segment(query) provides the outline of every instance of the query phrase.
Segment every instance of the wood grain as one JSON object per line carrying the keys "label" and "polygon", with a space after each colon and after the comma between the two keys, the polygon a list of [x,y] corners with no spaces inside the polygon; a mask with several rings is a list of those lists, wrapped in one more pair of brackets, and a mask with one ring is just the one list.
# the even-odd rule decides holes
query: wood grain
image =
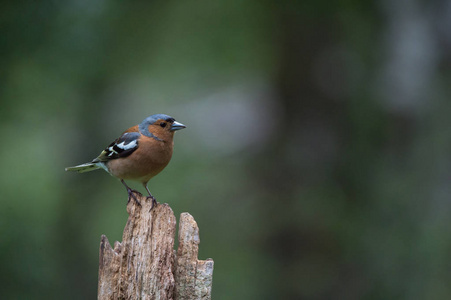
{"label": "wood grain", "polygon": [[130,201],[127,206],[129,217],[125,226],[121,243],[116,242],[113,249],[106,236],[102,235],[100,244],[99,265],[98,300],[115,299],[211,299],[211,293],[213,269],[213,259],[202,261],[198,260],[199,230],[193,217],[187,213],[181,213],[179,228],[179,247],[176,255],[174,249],[174,241],[176,225],[176,220],[172,209],[166,204],[159,204],[151,210],[151,201],[139,194],[135,194],[142,206],[137,205],[135,201]]}

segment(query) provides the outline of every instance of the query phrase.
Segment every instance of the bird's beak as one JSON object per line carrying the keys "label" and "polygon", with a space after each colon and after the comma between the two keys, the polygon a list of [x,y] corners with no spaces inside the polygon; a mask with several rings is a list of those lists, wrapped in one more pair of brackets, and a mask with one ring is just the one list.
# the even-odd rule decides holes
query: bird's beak
{"label": "bird's beak", "polygon": [[187,127],[183,124],[179,122],[175,121],[174,121],[170,129],[170,131],[175,131],[180,130],[182,129]]}

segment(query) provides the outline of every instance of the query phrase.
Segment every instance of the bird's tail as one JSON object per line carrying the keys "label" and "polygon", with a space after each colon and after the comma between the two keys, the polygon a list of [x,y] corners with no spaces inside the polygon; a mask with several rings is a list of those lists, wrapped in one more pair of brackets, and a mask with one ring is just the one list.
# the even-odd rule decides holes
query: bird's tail
{"label": "bird's tail", "polygon": [[78,166],[69,167],[65,168],[65,171],[75,171],[80,173],[87,172],[99,169],[101,167],[94,163],[84,163],[86,164],[76,165]]}

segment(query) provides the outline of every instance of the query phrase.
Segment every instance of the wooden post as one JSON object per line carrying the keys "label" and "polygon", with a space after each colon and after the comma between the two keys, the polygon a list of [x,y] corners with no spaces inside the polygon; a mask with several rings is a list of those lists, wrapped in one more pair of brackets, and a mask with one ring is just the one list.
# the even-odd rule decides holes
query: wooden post
{"label": "wooden post", "polygon": [[151,210],[151,201],[139,194],[135,194],[142,206],[137,205],[133,199],[127,205],[129,217],[125,226],[121,243],[115,242],[113,249],[106,236],[102,235],[100,244],[99,267],[98,300],[135,299],[187,300],[196,299],[207,300],[211,298],[213,267],[214,262],[211,258],[203,261],[197,259],[199,239],[199,230],[193,217],[187,213],[181,213],[179,228],[179,246],[176,254],[174,248],[174,243],[176,220],[172,209],[166,204],[159,204]]}

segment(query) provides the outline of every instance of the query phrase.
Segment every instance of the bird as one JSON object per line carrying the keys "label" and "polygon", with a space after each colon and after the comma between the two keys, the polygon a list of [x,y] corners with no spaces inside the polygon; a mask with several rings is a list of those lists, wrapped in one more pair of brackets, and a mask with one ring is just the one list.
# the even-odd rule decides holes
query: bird
{"label": "bird", "polygon": [[130,188],[124,180],[131,180],[140,182],[145,188],[149,195],[147,198],[152,199],[152,205],[151,209],[157,204],[156,200],[151,193],[148,187],[149,180],[161,172],[168,164],[172,157],[174,144],[173,139],[175,131],[187,128],[184,124],[178,122],[171,116],[164,114],[155,114],[146,118],[139,124],[131,127],[122,133],[122,135],[105,148],[97,157],[90,162],[71,167],[64,168],[67,171],[73,171],[81,173],[102,169],[120,180],[127,190],[128,196],[128,203],[132,197],[140,207],[141,204],[133,193],[140,193]]}

